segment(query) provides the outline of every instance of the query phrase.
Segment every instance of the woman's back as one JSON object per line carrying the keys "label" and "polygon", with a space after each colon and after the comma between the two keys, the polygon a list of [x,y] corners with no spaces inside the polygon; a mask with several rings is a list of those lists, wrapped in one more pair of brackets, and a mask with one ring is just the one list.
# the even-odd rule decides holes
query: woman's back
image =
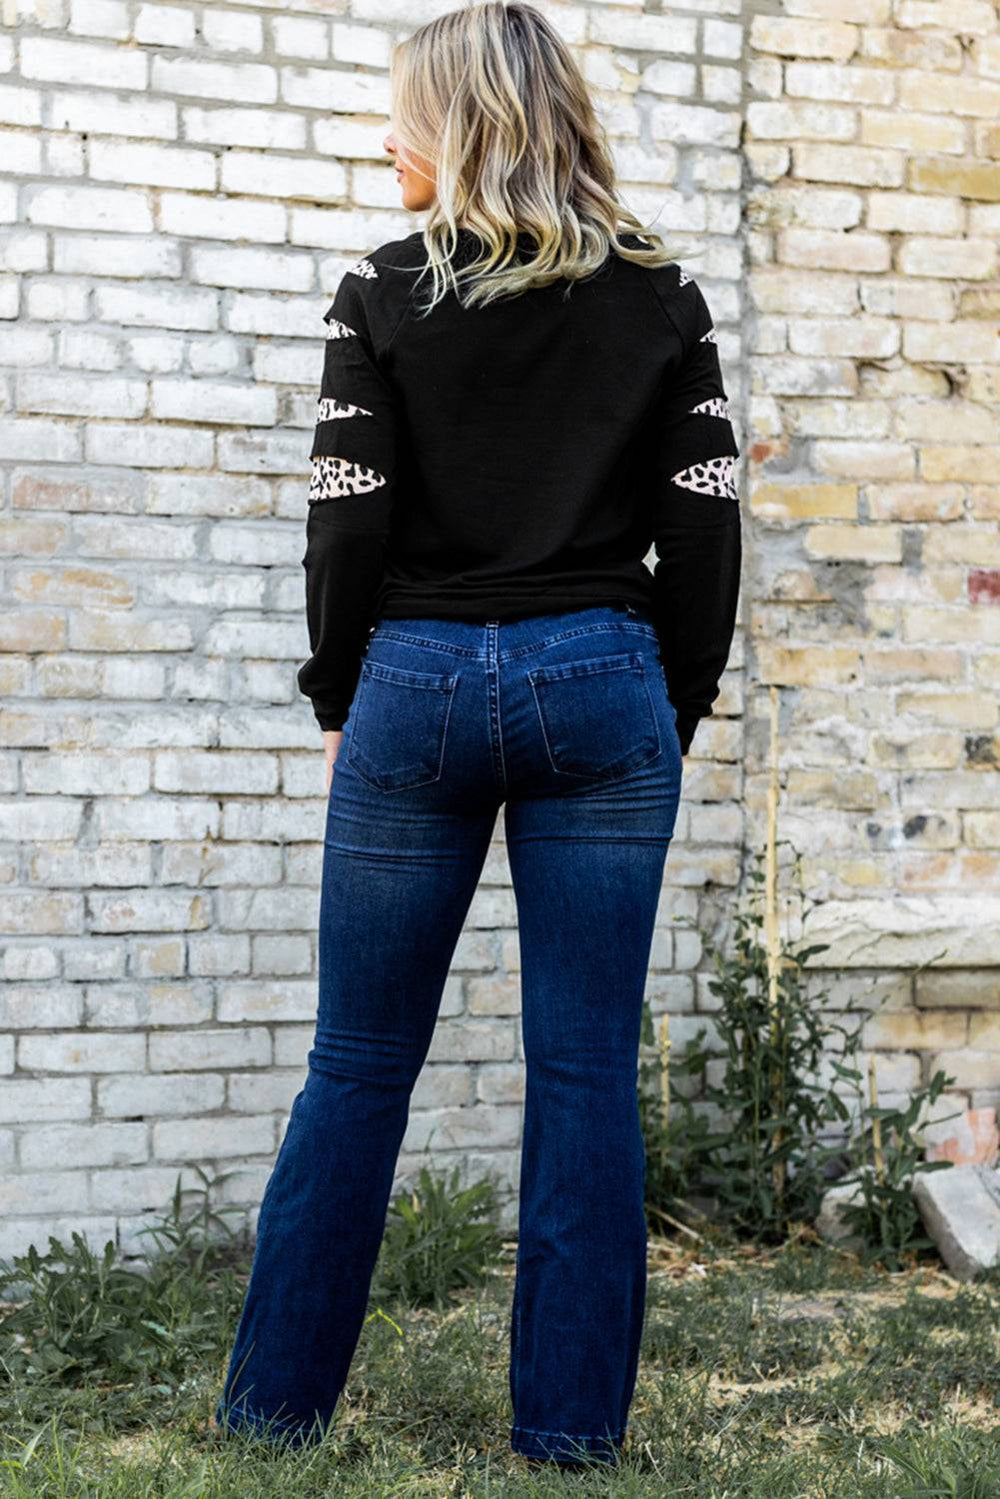
{"label": "woman's back", "polygon": [[[314,649],[335,630],[346,635],[339,702],[328,696],[316,713],[325,728],[345,719],[364,634],[378,618],[424,617],[505,620],[599,604],[638,605],[662,626],[665,645],[692,588],[708,590],[696,607],[702,648],[728,651],[738,576],[738,510],[733,473],[737,447],[729,419],[710,313],[698,285],[674,263],[648,268],[611,253],[597,273],[571,283],[564,280],[467,308],[451,290],[423,316],[423,235],[419,232],[379,247],[346,271],[327,317],[329,333],[314,445],[307,564],[318,584],[308,595]],[[686,723],[708,711],[718,684],[673,679],[671,695]],[[333,648],[301,669],[300,686],[314,698],[337,662]],[[654,540],[674,561],[654,578],[643,561]],[[722,578],[717,548],[706,544],[706,531],[731,530]],[[478,247],[474,234],[461,229],[455,267]]]}

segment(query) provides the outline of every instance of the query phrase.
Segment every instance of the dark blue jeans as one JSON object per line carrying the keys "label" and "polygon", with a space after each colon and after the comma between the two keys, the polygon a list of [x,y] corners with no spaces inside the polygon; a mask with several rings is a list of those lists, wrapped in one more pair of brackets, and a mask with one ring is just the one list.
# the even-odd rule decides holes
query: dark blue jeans
{"label": "dark blue jeans", "polygon": [[637,1074],[642,1003],[665,859],[675,823],[682,777],[681,753],[653,626],[640,610],[604,605],[497,624],[419,618],[381,620],[371,637],[335,767],[328,803],[319,920],[319,994],[314,1046],[261,1207],[251,1277],[216,1418],[219,1425],[297,1446],[319,1438],[332,1418],[362,1328],[413,1089],[428,1052],[449,967],[478,882],[501,804],[518,916],[526,1087],[510,1355],[511,1447],[529,1457],[615,1459],[623,1439],[636,1377],[646,1293],[645,1158],[638,1111]]}

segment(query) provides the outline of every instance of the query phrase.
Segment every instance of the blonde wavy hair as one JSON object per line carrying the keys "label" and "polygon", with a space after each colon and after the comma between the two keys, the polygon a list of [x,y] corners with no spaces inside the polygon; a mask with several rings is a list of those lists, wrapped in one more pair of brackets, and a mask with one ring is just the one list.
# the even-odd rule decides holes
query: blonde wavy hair
{"label": "blonde wavy hair", "polygon": [[[491,0],[451,11],[427,23],[394,47],[391,60],[391,124],[400,157],[414,170],[413,152],[433,164],[436,194],[422,232],[434,290],[424,310],[428,313],[452,285],[463,304],[486,303],[564,278],[568,287],[599,270],[610,252],[647,267],[676,260],[660,236],[618,201],[610,147],[582,74],[565,42],[539,10],[522,0]],[[477,257],[457,268],[453,261],[460,226],[474,231],[483,243]],[[642,248],[620,243],[620,233],[641,234],[650,243]]]}

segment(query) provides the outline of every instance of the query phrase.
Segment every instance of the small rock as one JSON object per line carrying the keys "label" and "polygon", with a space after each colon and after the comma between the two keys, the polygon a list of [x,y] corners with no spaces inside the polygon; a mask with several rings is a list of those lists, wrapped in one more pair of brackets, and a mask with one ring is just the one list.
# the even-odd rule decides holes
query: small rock
{"label": "small rock", "polygon": [[970,1164],[939,1171],[917,1173],[913,1189],[913,1196],[927,1231],[949,1269],[959,1280],[968,1281],[985,1270],[1000,1265],[1000,1172],[979,1164]]}

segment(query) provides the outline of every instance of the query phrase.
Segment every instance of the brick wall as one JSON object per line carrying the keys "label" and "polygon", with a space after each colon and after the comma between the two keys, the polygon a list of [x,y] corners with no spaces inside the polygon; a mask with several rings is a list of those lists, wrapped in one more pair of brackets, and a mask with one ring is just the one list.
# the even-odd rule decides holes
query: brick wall
{"label": "brick wall", "polygon": [[[1000,32],[995,5],[979,0],[791,0],[751,19],[746,60],[747,278],[753,309],[748,484],[753,547],[744,591],[750,682],[780,686],[784,833],[802,850],[805,885],[824,905],[813,924],[839,997],[849,992],[887,1000],[866,1028],[885,1094],[901,1097],[940,1066],[957,1079],[939,1111],[1000,1103],[1000,266]],[[747,801],[750,840],[762,838],[767,724],[766,694],[756,687],[748,710]]]}
{"label": "brick wall", "polygon": [[[111,0],[0,0],[0,99],[5,177],[0,184],[0,446],[4,588],[0,781],[0,970],[0,1255],[74,1226],[127,1247],[194,1163],[233,1173],[219,1194],[254,1215],[311,1042],[324,785],[318,730],[293,676],[307,652],[301,574],[307,459],[322,346],[320,316],[356,255],[414,228],[383,155],[389,42],[446,6],[427,0],[305,0],[233,5]],[[715,718],[699,730],[668,870],[648,987],[655,1012],[669,1010],[675,1044],[712,1017],[708,966],[692,924],[719,934],[761,830],[764,707],[758,684],[779,681],[783,699],[784,830],[805,849],[809,884],[836,917],[835,985],[891,990],[891,1019],[873,1022],[887,1088],[906,1091],[941,1048],[973,1102],[997,1090],[997,973],[987,925],[997,901],[998,494],[987,482],[996,449],[997,30],[992,6],[928,4],[798,0],[778,15],[732,0],[658,4],[555,0],[544,6],[581,59],[610,133],[628,203],[703,252],[689,261],[712,305],[748,465],[747,663],[739,634]],[[515,1176],[521,1104],[517,933],[501,820],[462,938],[400,1160],[402,1178],[425,1157]],[[927,929],[951,941],[949,964],[912,980],[905,970]]]}

